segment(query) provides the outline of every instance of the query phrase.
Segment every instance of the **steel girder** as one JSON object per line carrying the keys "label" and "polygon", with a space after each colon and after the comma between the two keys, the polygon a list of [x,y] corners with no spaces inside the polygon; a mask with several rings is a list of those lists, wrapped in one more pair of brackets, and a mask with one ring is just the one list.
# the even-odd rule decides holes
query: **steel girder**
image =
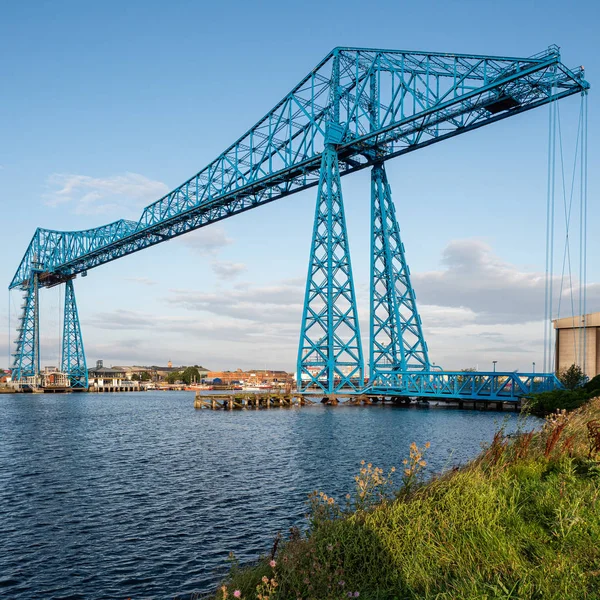
{"label": "steel girder", "polygon": [[376,378],[363,392],[369,395],[415,397],[465,400],[502,401],[515,402],[532,394],[564,388],[554,374],[541,374],[509,372],[462,372],[438,371],[416,372],[379,372]]}
{"label": "steel girder", "polygon": [[61,371],[67,375],[71,387],[75,389],[87,389],[88,385],[88,374],[83,342],[80,325],[73,284],[73,280],[68,280],[65,284],[65,294],[62,351],[61,364]]}
{"label": "steel girder", "polygon": [[383,163],[378,163],[373,167],[371,175],[371,274],[370,309],[370,381],[375,380],[379,371],[392,370],[408,371],[415,370],[429,370],[429,362],[427,346],[423,336],[421,320],[417,309],[415,293],[410,280],[410,272],[406,258],[389,186]]}
{"label": "steel girder", "polygon": [[364,384],[364,365],[352,271],[347,235],[337,154],[333,146],[329,144],[323,152],[309,265],[299,347],[297,371],[299,391],[320,390],[326,393],[332,393],[341,389],[358,391]]}
{"label": "steel girder", "polygon": [[335,48],[263,118],[203,170],[143,211],[138,221],[120,221],[95,229],[70,233],[38,229],[11,283],[11,289],[28,283],[34,262],[41,263],[40,285],[45,287],[65,281],[76,274],[203,226],[277,199],[319,183],[319,171],[327,133],[334,126],[340,176],[388,159],[588,89],[582,70],[571,71],[561,64],[558,47],[551,47],[546,51],[530,58],[519,58],[355,48]]}
{"label": "steel girder", "polygon": [[29,278],[28,285],[24,288],[25,294],[23,299],[22,312],[17,330],[18,334],[17,340],[15,340],[16,348],[12,370],[12,381],[21,383],[28,378],[39,376],[40,370],[39,339],[39,293],[38,274],[35,270]]}

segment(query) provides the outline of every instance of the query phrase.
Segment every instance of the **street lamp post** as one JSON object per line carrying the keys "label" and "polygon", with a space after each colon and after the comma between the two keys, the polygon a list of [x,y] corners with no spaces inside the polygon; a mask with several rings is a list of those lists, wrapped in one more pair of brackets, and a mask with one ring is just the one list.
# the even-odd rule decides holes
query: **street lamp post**
{"label": "street lamp post", "polygon": [[496,370],[496,366],[497,360],[493,360],[492,363],[493,361],[493,371],[495,374]]}
{"label": "street lamp post", "polygon": [[535,364],[537,363],[533,362],[532,364],[533,370],[534,371],[532,371],[535,376]]}

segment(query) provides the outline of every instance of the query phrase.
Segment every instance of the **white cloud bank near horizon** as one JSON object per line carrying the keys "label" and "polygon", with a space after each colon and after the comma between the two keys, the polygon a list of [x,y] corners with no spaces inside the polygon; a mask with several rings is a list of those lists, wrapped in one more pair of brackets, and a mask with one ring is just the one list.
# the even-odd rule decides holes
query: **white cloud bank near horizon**
{"label": "white cloud bank near horizon", "polygon": [[[499,360],[499,370],[529,369],[534,360],[540,367],[543,353],[544,274],[524,270],[499,258],[490,246],[479,240],[467,239],[451,241],[443,251],[439,269],[412,274],[431,360],[448,369],[471,367],[489,369],[492,360]],[[137,334],[114,356],[122,362],[156,361],[144,341],[143,332],[148,331],[174,362],[203,363],[214,369],[230,369],[269,365],[275,368],[294,370],[305,283],[300,277],[259,285],[245,281],[207,291],[191,289],[170,289],[163,299],[167,316],[120,310],[100,312],[87,322],[88,329],[119,331]],[[359,285],[357,293],[364,354],[368,357],[368,285]],[[588,311],[600,310],[600,285],[591,283],[588,287]],[[562,316],[569,314],[569,289],[562,292]],[[113,354],[110,342],[93,345],[93,351]],[[560,277],[554,277],[555,291],[560,289]],[[169,305],[178,316],[169,316]]]}
{"label": "white cloud bank near horizon", "polygon": [[[117,364],[156,364],[161,363],[202,364],[213,369],[224,369],[269,367],[294,370],[304,295],[304,280],[300,276],[265,284],[236,280],[226,287],[220,278],[213,280],[211,289],[185,289],[169,289],[158,299],[165,308],[158,313],[110,308],[96,312],[84,320],[83,327],[88,358],[92,362],[98,358]],[[488,245],[479,240],[466,239],[451,241],[443,251],[439,269],[411,274],[432,362],[449,369],[476,367],[486,371],[493,360],[498,360],[498,370],[528,370],[534,361],[541,367],[543,352],[544,273],[528,271],[501,260]],[[365,359],[368,360],[368,285],[360,284],[356,289]],[[219,248],[230,243],[224,231],[198,242],[195,250],[211,257],[214,263]],[[600,311],[600,284],[593,283],[588,286],[588,312]],[[562,317],[570,314],[569,289],[562,291]],[[152,289],[154,282],[143,278],[130,278],[133,283]],[[242,275],[246,265],[233,263],[233,275]],[[554,288],[560,290],[560,277],[554,277]]]}

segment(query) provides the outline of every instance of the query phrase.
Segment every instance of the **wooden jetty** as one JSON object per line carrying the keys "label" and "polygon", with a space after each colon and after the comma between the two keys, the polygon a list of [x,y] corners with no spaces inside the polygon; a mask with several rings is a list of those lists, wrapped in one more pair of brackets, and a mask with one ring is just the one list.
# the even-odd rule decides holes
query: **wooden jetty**
{"label": "wooden jetty", "polygon": [[305,394],[285,392],[248,392],[226,393],[203,395],[197,390],[194,402],[194,408],[198,409],[225,410],[264,409],[323,404],[329,406],[361,406],[420,406],[425,407],[430,406],[433,402],[437,404],[453,405],[457,408],[469,408],[477,410],[486,410],[493,409],[501,411],[508,409],[519,411],[521,407],[521,402],[482,401],[444,400],[424,398],[394,397],[376,395],[356,394],[313,394],[309,396]]}
{"label": "wooden jetty", "polygon": [[258,392],[202,395],[200,392],[196,392],[194,403],[194,408],[199,409],[223,410],[262,409],[278,408],[298,406],[303,406],[307,404],[314,404],[314,402],[301,394],[283,393],[264,393]]}

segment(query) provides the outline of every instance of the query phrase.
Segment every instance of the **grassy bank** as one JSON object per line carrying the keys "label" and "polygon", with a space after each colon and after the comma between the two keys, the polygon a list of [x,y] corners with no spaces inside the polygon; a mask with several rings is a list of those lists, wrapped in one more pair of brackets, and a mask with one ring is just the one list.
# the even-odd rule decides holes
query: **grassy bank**
{"label": "grassy bank", "polygon": [[[425,465],[426,449],[413,446],[400,472],[386,474],[371,465],[363,465],[357,477],[355,494],[340,503],[320,492],[310,495],[310,528],[306,535],[294,530],[255,566],[243,569],[233,566],[230,577],[217,592],[216,598],[329,600],[356,597],[375,600],[413,598],[459,599],[502,598],[585,599],[600,598],[600,399],[595,399],[574,412],[551,416],[540,433],[526,432],[509,439],[499,432],[490,446],[475,461],[422,485],[419,480],[421,470]],[[403,485],[394,491],[392,477],[400,475]]]}

